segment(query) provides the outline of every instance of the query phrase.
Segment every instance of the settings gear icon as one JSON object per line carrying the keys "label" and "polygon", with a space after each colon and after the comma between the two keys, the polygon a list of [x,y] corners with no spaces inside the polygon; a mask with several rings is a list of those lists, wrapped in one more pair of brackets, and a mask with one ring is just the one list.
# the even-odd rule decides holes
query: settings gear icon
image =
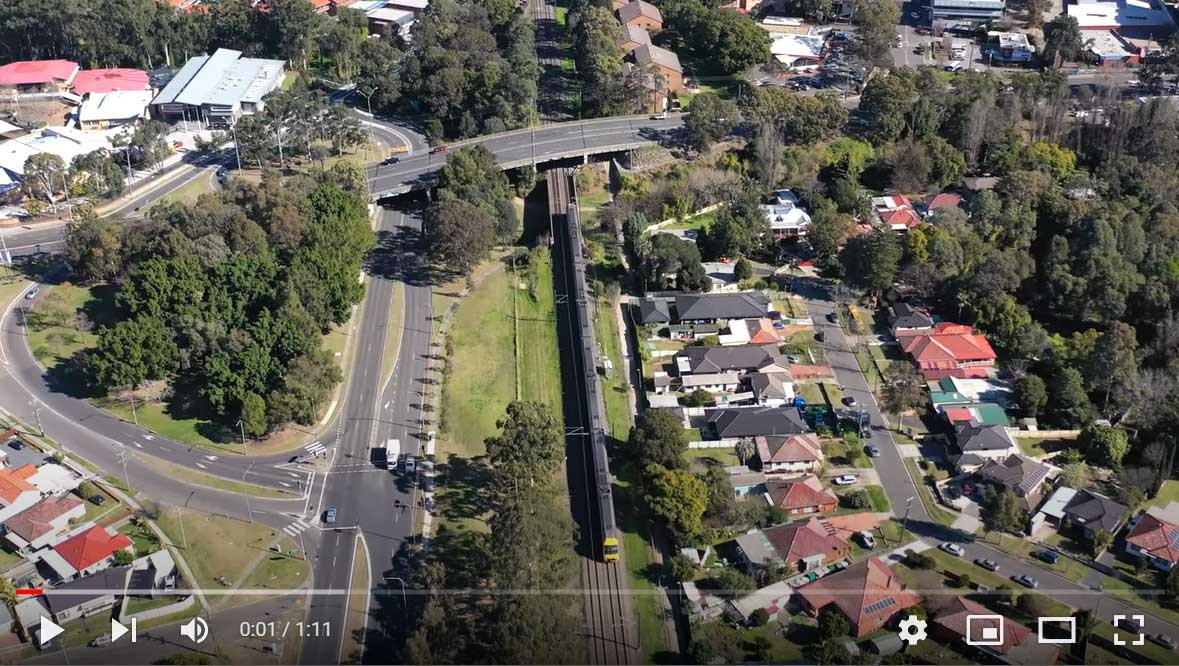
{"label": "settings gear icon", "polygon": [[927,622],[914,615],[910,615],[899,622],[899,636],[901,640],[911,646],[927,638]]}

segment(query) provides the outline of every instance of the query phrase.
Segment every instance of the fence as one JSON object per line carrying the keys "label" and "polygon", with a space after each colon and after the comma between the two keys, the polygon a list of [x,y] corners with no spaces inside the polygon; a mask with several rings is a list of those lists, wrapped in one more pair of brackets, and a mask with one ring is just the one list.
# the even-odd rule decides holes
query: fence
{"label": "fence", "polygon": [[723,439],[721,440],[713,440],[693,441],[688,443],[688,448],[693,449],[733,448],[741,441],[738,439]]}

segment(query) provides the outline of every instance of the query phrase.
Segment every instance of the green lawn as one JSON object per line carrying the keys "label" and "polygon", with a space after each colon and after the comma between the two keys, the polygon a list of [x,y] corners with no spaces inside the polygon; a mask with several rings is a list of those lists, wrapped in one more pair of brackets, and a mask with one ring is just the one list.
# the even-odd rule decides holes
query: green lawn
{"label": "green lawn", "polygon": [[674,222],[660,229],[669,230],[686,230],[693,229],[701,231],[706,231],[710,230],[716,219],[716,211],[712,211]]}
{"label": "green lawn", "polygon": [[621,441],[625,441],[628,437],[631,424],[630,406],[627,397],[627,386],[628,380],[623,371],[622,346],[613,311],[607,299],[599,297],[595,314],[595,332],[600,345],[613,365],[613,378],[603,377],[601,383],[605,404],[606,418],[610,435]]}
{"label": "green lawn", "polygon": [[139,557],[158,551],[161,547],[159,540],[150,529],[128,522],[118,529],[119,532],[131,538],[134,546],[136,556]]}
{"label": "green lawn", "polygon": [[888,512],[890,509],[890,504],[884,489],[878,485],[867,485],[863,488],[867,493],[872,507],[872,511],[878,513]]}
{"label": "green lawn", "polygon": [[202,194],[214,192],[211,181],[212,171],[207,170],[175,190],[161,197],[152,206],[173,202],[177,203],[194,204]]}
{"label": "green lawn", "polygon": [[566,7],[558,6],[554,8],[554,18],[557,24],[562,27],[566,27],[568,10]]}
{"label": "green lawn", "polygon": [[516,348],[519,358],[520,397],[525,400],[539,401],[549,405],[556,416],[560,419],[562,415],[562,400],[560,362],[557,339],[555,298],[550,253],[538,252],[532,255],[538,264],[530,269],[534,272],[534,281],[521,280],[533,286],[528,290],[514,289],[518,319],[516,327]]}
{"label": "green lawn", "polygon": [[905,457],[904,461],[909,473],[918,489],[919,494],[926,509],[932,519],[944,525],[949,526],[956,520],[957,516],[953,513],[941,507],[934,498],[931,490],[924,481],[925,473],[918,468],[916,459]]}
{"label": "green lawn", "polygon": [[1147,507],[1165,508],[1172,502],[1179,502],[1179,482],[1172,480],[1168,480],[1162,484],[1158,493],[1147,503]]}
{"label": "green lawn", "polygon": [[176,597],[163,597],[155,599],[145,598],[136,598],[128,601],[125,611],[123,615],[125,617],[170,605],[177,602]]}
{"label": "green lawn", "polygon": [[283,553],[270,553],[250,574],[242,585],[242,589],[292,589],[299,588],[307,582],[310,571],[307,561],[300,558],[287,555],[287,551],[298,550],[298,545],[288,539],[284,539],[280,544]]}
{"label": "green lawn", "polygon": [[276,541],[279,532],[259,523],[250,523],[190,510],[168,507],[156,521],[158,525],[181,552],[196,577],[195,583],[200,587],[213,589],[226,588],[250,575],[250,566],[256,558],[272,555],[267,547]]}
{"label": "green lawn", "polygon": [[687,449],[685,456],[689,462],[694,461],[712,461],[727,467],[736,466],[741,464],[739,459],[732,448],[708,448],[706,449]]}
{"label": "green lawn", "polygon": [[639,490],[634,466],[626,465],[615,470],[614,498],[627,575],[629,580],[628,587],[636,592],[632,596],[634,610],[638,621],[643,663],[650,663],[654,655],[667,650],[660,610],[660,602],[656,595],[650,592],[656,588],[650,577],[649,548],[650,549],[648,528],[652,523],[648,510]]}
{"label": "green lawn", "polygon": [[[103,320],[112,316],[113,306],[110,289],[99,292],[67,282],[54,287],[43,294],[28,318],[28,344],[37,360],[48,370],[53,370],[76,353],[93,345],[97,337],[86,326],[82,325],[77,314],[80,309],[91,320]],[[101,293],[102,297],[96,298],[96,293]]]}
{"label": "green lawn", "polygon": [[1020,437],[1016,436],[1015,441],[1020,450],[1025,456],[1038,458],[1043,456],[1047,453],[1043,447],[1043,440],[1039,438]]}

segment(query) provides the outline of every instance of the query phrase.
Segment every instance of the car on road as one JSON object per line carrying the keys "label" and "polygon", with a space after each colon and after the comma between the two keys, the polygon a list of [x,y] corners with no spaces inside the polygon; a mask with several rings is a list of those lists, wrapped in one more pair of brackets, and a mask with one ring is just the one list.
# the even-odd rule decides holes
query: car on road
{"label": "car on road", "polygon": [[404,470],[407,475],[411,475],[414,474],[416,467],[416,461],[415,457],[411,455],[406,455],[404,462]]}
{"label": "car on road", "polygon": [[875,446],[870,445],[865,448],[866,452],[869,457],[874,458],[880,457],[881,453],[880,449]]}
{"label": "car on road", "polygon": [[837,312],[829,312],[826,316],[826,320],[831,323],[839,323],[839,318]]}
{"label": "car on road", "polygon": [[1033,589],[1037,588],[1039,583],[1037,579],[1027,574],[1022,574],[1020,575],[1014,575],[1010,578],[1015,582],[1027,587]]}
{"label": "car on road", "polygon": [[666,111],[653,114],[650,117],[651,120],[664,120],[668,117]]}
{"label": "car on road", "polygon": [[111,636],[107,634],[102,634],[91,640],[88,644],[91,647],[105,647],[112,644],[113,640]]}
{"label": "car on road", "polygon": [[39,293],[39,288],[33,288],[26,292],[24,298],[27,300],[32,300],[36,298]]}
{"label": "car on road", "polygon": [[333,524],[336,522],[337,514],[337,509],[333,507],[326,510],[323,517],[323,522],[326,524]]}
{"label": "car on road", "polygon": [[864,547],[871,549],[876,547],[876,541],[873,535],[865,529],[857,533]]}
{"label": "car on road", "polygon": [[694,230],[686,230],[682,232],[685,239],[692,240],[696,240],[698,237],[698,231]]}
{"label": "car on road", "polygon": [[845,474],[837,477],[831,482],[837,485],[851,485],[856,484],[858,480],[857,476],[849,474]]}
{"label": "car on road", "polygon": [[947,542],[943,542],[939,547],[941,550],[957,557],[961,557],[964,553],[964,549],[958,544]]}
{"label": "car on road", "polygon": [[804,83],[796,82],[790,84],[789,88],[794,91],[805,91],[810,88]]}
{"label": "car on road", "polygon": [[1177,643],[1172,637],[1162,634],[1154,634],[1149,637],[1152,642],[1171,650],[1175,650]]}
{"label": "car on road", "polygon": [[438,146],[433,148],[430,152],[430,154],[442,154],[446,153],[448,149],[447,146]]}
{"label": "car on road", "polygon": [[854,407],[858,405],[856,398],[853,396],[844,396],[841,401],[844,405],[850,407]]}
{"label": "car on road", "polygon": [[974,563],[978,566],[992,572],[996,572],[1001,567],[998,563],[991,559],[979,558],[974,560]]}
{"label": "car on road", "polygon": [[1033,553],[1033,557],[1049,564],[1055,564],[1059,561],[1059,556],[1057,553],[1047,550],[1040,550]]}
{"label": "car on road", "polygon": [[401,159],[396,155],[387,157],[379,163],[383,166],[385,166],[398,163]]}

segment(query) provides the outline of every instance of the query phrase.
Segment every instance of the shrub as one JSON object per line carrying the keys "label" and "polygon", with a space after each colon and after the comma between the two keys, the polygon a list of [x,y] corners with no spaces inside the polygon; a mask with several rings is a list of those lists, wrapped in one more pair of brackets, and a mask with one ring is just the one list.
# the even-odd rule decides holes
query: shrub
{"label": "shrub", "polygon": [[922,553],[918,553],[910,549],[905,551],[904,562],[909,568],[928,570],[936,567],[936,562],[933,557]]}
{"label": "shrub", "polygon": [[759,627],[766,625],[769,620],[768,612],[762,608],[758,608],[750,614],[749,621],[750,626]]}

